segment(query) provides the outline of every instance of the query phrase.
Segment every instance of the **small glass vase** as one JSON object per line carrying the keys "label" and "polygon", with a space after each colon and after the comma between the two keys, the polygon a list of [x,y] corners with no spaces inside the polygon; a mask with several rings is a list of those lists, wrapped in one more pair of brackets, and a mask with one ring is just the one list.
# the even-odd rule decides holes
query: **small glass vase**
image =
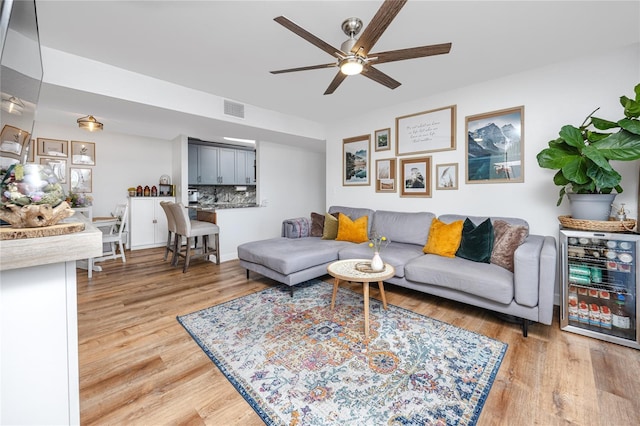
{"label": "small glass vase", "polygon": [[379,252],[375,251],[373,257],[371,261],[371,270],[375,272],[379,272],[383,270],[384,270],[384,263],[381,258]]}

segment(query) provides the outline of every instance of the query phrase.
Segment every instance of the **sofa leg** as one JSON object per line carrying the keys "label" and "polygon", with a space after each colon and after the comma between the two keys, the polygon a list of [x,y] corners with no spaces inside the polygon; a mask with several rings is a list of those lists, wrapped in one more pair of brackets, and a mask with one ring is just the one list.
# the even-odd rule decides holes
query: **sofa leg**
{"label": "sofa leg", "polygon": [[249,274],[250,272],[247,268],[246,273],[246,277],[247,281],[249,278]]}
{"label": "sofa leg", "polygon": [[293,297],[294,290],[294,286],[290,286],[290,297]]}
{"label": "sofa leg", "polygon": [[528,328],[529,320],[523,318],[522,323],[523,337],[528,337]]}

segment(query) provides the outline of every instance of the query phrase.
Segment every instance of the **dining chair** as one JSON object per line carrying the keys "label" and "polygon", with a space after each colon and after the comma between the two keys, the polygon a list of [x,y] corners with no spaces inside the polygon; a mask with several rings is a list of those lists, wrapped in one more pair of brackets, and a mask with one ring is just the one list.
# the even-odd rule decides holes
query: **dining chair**
{"label": "dining chair", "polygon": [[[173,214],[176,225],[176,231],[177,237],[174,242],[174,258],[172,265],[177,266],[180,256],[185,259],[183,270],[183,274],[188,269],[191,259],[203,257],[207,258],[213,254],[216,258],[216,264],[220,264],[219,243],[219,226],[210,222],[194,220],[190,220],[186,207],[181,203],[173,203],[169,206]],[[202,237],[202,242],[200,247],[198,247],[197,240],[198,237]],[[214,237],[213,247],[210,246],[210,236]],[[182,238],[186,239],[183,253]]]}
{"label": "dining chair", "polygon": [[98,262],[111,259],[121,258],[122,262],[126,262],[125,250],[128,234],[128,213],[129,207],[127,202],[121,204],[117,204],[115,210],[112,214],[114,220],[102,222],[94,222],[94,226],[98,227],[103,233],[102,241],[103,243],[103,255],[98,258],[94,258],[92,262]]}
{"label": "dining chair", "polygon": [[174,259],[173,254],[175,250],[176,239],[178,239],[176,232],[176,222],[172,210],[170,206],[175,203],[168,201],[161,201],[160,204],[165,214],[167,219],[168,231],[167,240],[165,249],[164,260],[167,260],[170,251],[172,254],[172,263]]}

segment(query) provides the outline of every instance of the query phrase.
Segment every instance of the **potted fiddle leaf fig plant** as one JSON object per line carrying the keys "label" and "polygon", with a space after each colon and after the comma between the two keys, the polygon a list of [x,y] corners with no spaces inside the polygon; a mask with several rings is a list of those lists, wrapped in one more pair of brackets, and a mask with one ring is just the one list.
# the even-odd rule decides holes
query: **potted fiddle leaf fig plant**
{"label": "potted fiddle leaf fig plant", "polygon": [[[632,161],[640,158],[640,83],[634,87],[635,96],[633,99],[623,95],[619,98],[624,111],[624,117],[615,122],[592,116],[599,108],[589,114],[580,127],[566,125],[561,128],[558,138],[548,142],[549,147],[538,153],[537,160],[540,167],[557,170],[553,178],[554,184],[561,187],[557,204],[559,206],[566,194],[571,203],[572,219],[608,220],[612,203],[616,195],[623,192],[621,185],[622,176],[610,165],[610,160],[621,161]],[[576,199],[586,199],[586,204],[576,203]],[[599,208],[593,201],[603,199]],[[587,210],[580,212],[580,204]]]}

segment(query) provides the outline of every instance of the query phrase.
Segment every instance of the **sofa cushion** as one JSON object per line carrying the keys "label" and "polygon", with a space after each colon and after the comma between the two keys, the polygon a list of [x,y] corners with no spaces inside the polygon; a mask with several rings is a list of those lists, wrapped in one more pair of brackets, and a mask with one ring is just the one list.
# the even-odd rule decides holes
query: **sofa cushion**
{"label": "sofa cushion", "polygon": [[367,231],[369,236],[370,234],[372,221],[372,217],[374,213],[374,210],[366,208],[357,208],[341,206],[331,206],[328,212],[331,214],[335,214],[342,213],[344,214],[353,220],[357,219],[363,216],[368,216],[368,228]]}
{"label": "sofa cushion", "polygon": [[322,214],[314,212],[311,212],[310,216],[311,220],[310,236],[315,237],[322,237],[324,228],[325,216]]}
{"label": "sofa cushion", "polygon": [[453,222],[449,224],[442,222],[436,218],[434,218],[431,225],[427,242],[423,249],[424,253],[430,254],[434,254],[446,257],[454,257],[459,246],[462,236],[463,221],[461,220]]}
{"label": "sofa cushion", "polygon": [[494,245],[491,257],[491,263],[498,265],[512,272],[514,271],[514,252],[525,240],[528,235],[528,227],[521,225],[513,225],[501,220],[494,221]]}
{"label": "sofa cushion", "polygon": [[341,241],[347,241],[355,243],[360,243],[368,241],[368,216],[363,216],[352,221],[346,214],[340,213],[338,219],[338,230],[336,240]]}
{"label": "sofa cushion", "polygon": [[328,213],[325,213],[325,219],[323,229],[322,239],[327,240],[335,240],[338,230],[338,218]]}
{"label": "sofa cushion", "polygon": [[507,304],[512,302],[514,294],[513,274],[498,265],[474,262],[457,257],[450,258],[428,254],[409,261],[405,266],[405,278],[410,281],[440,286],[464,292],[500,303]]}
{"label": "sofa cushion", "polygon": [[281,236],[289,238],[299,238],[308,237],[310,233],[310,222],[309,218],[303,217],[293,218],[284,220],[282,226],[282,234]]}
{"label": "sofa cushion", "polygon": [[254,263],[263,265],[275,271],[285,275],[318,265],[337,260],[339,250],[352,243],[330,240],[323,240],[317,237],[308,237],[298,239],[276,238],[245,243],[238,246],[238,257],[243,260]]}
{"label": "sofa cushion", "polygon": [[477,262],[490,263],[491,256],[493,247],[494,231],[491,221],[487,219],[477,226],[468,218],[466,218],[463,225],[462,236],[460,246],[456,252],[456,256]]}
{"label": "sofa cushion", "polygon": [[389,211],[375,211],[371,228],[380,236],[384,236],[391,242],[414,244],[424,246],[427,241],[432,220],[436,217],[433,213],[425,212],[417,212],[413,213]]}
{"label": "sofa cushion", "polygon": [[[389,245],[379,254],[384,262],[390,264],[395,268],[395,276],[401,278],[405,276],[404,267],[406,263],[415,258],[424,256],[421,245],[399,243],[391,241]],[[352,244],[339,250],[339,259],[371,259],[373,256],[373,250],[365,243],[360,244]]]}

